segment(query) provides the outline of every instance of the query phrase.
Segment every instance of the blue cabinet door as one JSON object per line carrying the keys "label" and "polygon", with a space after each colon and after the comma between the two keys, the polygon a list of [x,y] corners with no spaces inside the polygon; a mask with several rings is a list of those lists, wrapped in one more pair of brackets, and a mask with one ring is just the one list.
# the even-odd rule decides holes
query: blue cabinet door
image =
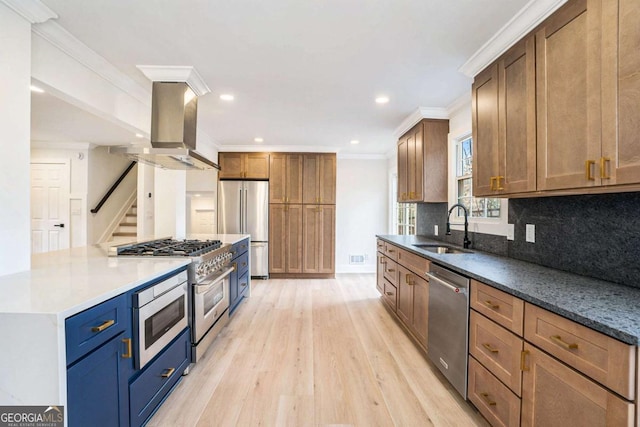
{"label": "blue cabinet door", "polygon": [[124,358],[128,347],[124,341],[125,333],[121,333],[76,363],[67,369],[67,399],[68,423],[69,427],[100,426],[128,426],[128,381],[126,364],[132,359]]}

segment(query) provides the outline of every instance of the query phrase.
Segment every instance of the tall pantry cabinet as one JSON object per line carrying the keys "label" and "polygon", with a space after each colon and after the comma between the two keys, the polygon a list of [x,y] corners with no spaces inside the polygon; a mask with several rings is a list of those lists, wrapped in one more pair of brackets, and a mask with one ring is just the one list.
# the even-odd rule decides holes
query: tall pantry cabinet
{"label": "tall pantry cabinet", "polygon": [[270,176],[270,249],[269,272],[272,277],[333,277],[335,270],[335,209],[336,175],[336,155],[332,153],[276,153],[271,155]]}

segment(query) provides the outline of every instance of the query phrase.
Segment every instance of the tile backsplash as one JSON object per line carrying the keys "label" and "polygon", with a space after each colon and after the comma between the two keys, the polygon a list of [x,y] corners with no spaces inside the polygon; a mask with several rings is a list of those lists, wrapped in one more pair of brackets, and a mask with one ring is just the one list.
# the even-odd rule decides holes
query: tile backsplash
{"label": "tile backsplash", "polygon": [[[515,241],[507,241],[505,237],[476,233],[470,233],[473,248],[574,273],[606,280],[634,287],[640,287],[640,192],[596,195],[565,196],[509,200],[509,222],[515,225]],[[451,236],[444,236],[447,212],[447,203],[419,204],[417,208],[417,234],[423,235],[458,245],[462,244],[463,232],[454,230]],[[535,243],[525,242],[525,224],[535,224]],[[434,236],[434,225],[439,225],[439,236]]]}

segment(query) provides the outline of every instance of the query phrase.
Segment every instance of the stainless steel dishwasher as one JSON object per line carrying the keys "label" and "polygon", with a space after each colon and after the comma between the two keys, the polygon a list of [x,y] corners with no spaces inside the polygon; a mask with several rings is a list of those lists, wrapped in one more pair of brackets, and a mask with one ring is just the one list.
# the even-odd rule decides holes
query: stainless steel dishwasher
{"label": "stainless steel dishwasher", "polygon": [[465,400],[467,396],[468,323],[469,309],[469,279],[452,271],[432,263],[430,269],[426,274],[429,279],[428,346],[428,356]]}

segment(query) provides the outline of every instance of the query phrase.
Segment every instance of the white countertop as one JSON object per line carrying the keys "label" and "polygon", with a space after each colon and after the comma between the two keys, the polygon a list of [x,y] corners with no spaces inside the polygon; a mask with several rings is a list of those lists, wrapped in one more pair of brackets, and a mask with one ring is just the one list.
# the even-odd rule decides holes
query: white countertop
{"label": "white countertop", "polygon": [[219,240],[224,243],[234,244],[240,241],[252,237],[248,234],[191,234],[187,236],[188,239],[213,240]]}
{"label": "white countertop", "polygon": [[34,255],[32,259],[32,268],[28,271],[0,277],[0,313],[53,314],[62,319],[70,316],[143,284],[180,267],[190,264],[190,259],[180,258],[107,258],[107,244],[87,247],[69,249]]}

